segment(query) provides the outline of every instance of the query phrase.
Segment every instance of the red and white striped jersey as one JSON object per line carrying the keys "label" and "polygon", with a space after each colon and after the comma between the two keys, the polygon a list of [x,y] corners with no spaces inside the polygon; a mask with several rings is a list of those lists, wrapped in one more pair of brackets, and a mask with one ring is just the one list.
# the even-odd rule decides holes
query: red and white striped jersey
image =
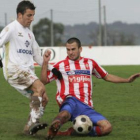
{"label": "red and white striped jersey", "polygon": [[54,80],[56,80],[57,88],[57,92],[56,97],[57,103],[58,103],[60,107],[61,105],[67,96],[73,96],[80,100],[82,102],[92,107],[93,107],[92,94],[92,75],[96,76],[98,78],[102,78],[106,76],[107,74],[107,72],[99,65],[93,60],[88,58],[80,57],[80,59],[75,61],[71,60],[67,57],[67,58],[55,64],[54,67],[56,68],[62,73],[63,79],[59,80],[55,77],[51,71],[48,71],[47,73],[47,77],[50,82]]}

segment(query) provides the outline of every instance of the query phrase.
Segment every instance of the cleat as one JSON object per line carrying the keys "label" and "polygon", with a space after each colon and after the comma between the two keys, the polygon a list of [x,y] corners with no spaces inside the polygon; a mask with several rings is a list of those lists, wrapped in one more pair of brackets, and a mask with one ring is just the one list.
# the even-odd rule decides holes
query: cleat
{"label": "cleat", "polygon": [[71,127],[69,128],[65,131],[59,131],[57,132],[57,136],[68,136],[77,135],[77,134],[73,128],[74,127]]}
{"label": "cleat", "polygon": [[46,140],[53,140],[53,139],[57,134],[57,133],[61,126],[61,124],[60,120],[55,120],[51,125],[48,131]]}
{"label": "cleat", "polygon": [[37,123],[35,124],[31,127],[29,131],[30,133],[30,135],[34,135],[35,134],[40,130],[44,129],[49,125],[46,123]]}

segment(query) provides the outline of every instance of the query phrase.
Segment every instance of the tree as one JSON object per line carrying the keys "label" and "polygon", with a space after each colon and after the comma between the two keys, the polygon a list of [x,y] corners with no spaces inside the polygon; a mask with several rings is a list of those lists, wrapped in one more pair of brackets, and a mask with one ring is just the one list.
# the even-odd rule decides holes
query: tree
{"label": "tree", "polygon": [[[51,44],[51,35],[50,31],[51,21],[49,19],[45,18],[43,19],[41,19],[38,23],[33,26],[33,30],[35,37],[37,41],[40,46],[50,46]],[[57,46],[62,45],[62,43],[61,36],[62,36],[64,31],[64,27],[63,24],[59,23],[53,23],[54,31],[53,33],[54,37],[54,45]]]}
{"label": "tree", "polygon": [[135,45],[135,36],[132,34],[126,34],[122,32],[110,32],[109,34],[108,32],[109,44],[111,45],[115,45],[119,46],[122,45],[120,46],[129,45]]}
{"label": "tree", "polygon": [[[114,31],[108,30],[107,35],[107,45],[110,46],[116,46],[131,45],[135,45],[135,36],[132,34],[125,34],[124,32],[118,31],[112,30]],[[93,45],[98,46],[98,37],[99,33],[98,28],[96,31],[91,33],[89,37],[94,39],[93,42],[94,42]],[[102,40],[101,40],[102,42],[102,46],[104,46],[104,31],[102,26]]]}

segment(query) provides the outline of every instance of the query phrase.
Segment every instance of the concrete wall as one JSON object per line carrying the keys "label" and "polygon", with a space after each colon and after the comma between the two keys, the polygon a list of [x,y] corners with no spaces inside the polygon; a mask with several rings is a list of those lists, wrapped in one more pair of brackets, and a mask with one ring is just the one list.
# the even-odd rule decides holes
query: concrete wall
{"label": "concrete wall", "polygon": [[[140,46],[125,46],[107,47],[88,47],[84,46],[82,52],[81,56],[88,57],[86,58],[91,58],[98,62],[101,65],[140,65]],[[63,59],[67,56],[66,49],[65,47],[40,47],[41,50],[41,54],[43,54],[43,53],[46,49],[50,49],[52,52],[51,60],[50,63],[55,63]],[[1,52],[0,52],[2,55],[2,49],[0,49]]]}
{"label": "concrete wall", "polygon": [[[127,46],[121,47],[123,46],[120,46],[116,47],[83,47],[82,54],[80,55],[89,58],[91,58],[98,62],[101,65],[140,65],[140,46]],[[58,61],[63,59],[67,56],[66,49],[65,47],[45,47],[48,49],[50,48],[52,51],[52,58],[50,62],[53,63],[58,62]],[[43,47],[42,49],[44,49]]]}

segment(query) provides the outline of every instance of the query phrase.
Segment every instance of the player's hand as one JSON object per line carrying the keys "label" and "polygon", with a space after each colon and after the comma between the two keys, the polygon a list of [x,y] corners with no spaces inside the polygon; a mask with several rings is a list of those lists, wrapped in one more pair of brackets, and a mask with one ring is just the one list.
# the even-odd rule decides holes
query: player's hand
{"label": "player's hand", "polygon": [[49,50],[45,51],[45,52],[43,56],[43,58],[44,62],[48,63],[50,59],[51,55],[51,51]]}
{"label": "player's hand", "polygon": [[1,59],[0,62],[0,66],[2,69],[3,65]]}
{"label": "player's hand", "polygon": [[[43,56],[44,62],[48,63],[50,59],[51,55],[51,51],[49,50],[45,51],[45,52]],[[51,70],[54,75],[60,80],[62,79],[62,75],[60,71],[55,68],[54,68]]]}
{"label": "player's hand", "polygon": [[57,77],[60,81],[62,79],[62,75],[60,71],[55,68],[53,68],[52,71],[55,76],[57,76]]}
{"label": "player's hand", "polygon": [[128,80],[129,83],[133,82],[136,78],[140,77],[140,73],[136,73],[138,74],[135,74],[129,77]]}

